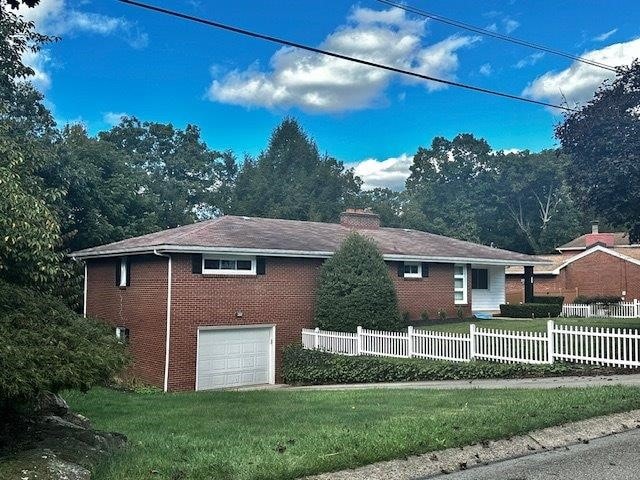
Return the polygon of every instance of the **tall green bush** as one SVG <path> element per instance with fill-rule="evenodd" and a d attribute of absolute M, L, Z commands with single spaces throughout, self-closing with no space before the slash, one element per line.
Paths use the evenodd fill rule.
<path fill-rule="evenodd" d="M 109 379 L 126 365 L 127 357 L 124 346 L 118 343 L 111 328 L 93 319 L 86 319 L 72 311 L 60 300 L 51 296 L 39 294 L 31 290 L 0 280 L 0 412 L 4 409 L 30 402 L 46 391 L 55 392 L 70 388 L 86 390 Z"/>
<path fill-rule="evenodd" d="M 320 274 L 317 295 L 315 318 L 318 327 L 327 330 L 354 332 L 357 326 L 381 330 L 399 330 L 401 325 L 396 293 L 388 268 L 374 241 L 354 232 L 347 237 L 337 252 L 322 267 Z"/>

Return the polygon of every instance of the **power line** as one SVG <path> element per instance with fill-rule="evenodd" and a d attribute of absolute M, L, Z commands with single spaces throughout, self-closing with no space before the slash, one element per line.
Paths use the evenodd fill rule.
<path fill-rule="evenodd" d="M 390 0 L 377 0 L 378 2 L 443 23 L 480 34 L 509 42 L 548 53 L 564 57 L 593 66 L 614 72 L 617 72 L 616 67 L 565 52 L 549 47 L 495 32 L 436 14 L 425 11 L 409 5 L 403 4 Z"/>
<path fill-rule="evenodd" d="M 120 2 L 152 11 L 210 26 L 217 28 L 287 46 L 352 62 L 401 74 L 482 93 L 539 105 L 567 111 L 576 111 L 569 107 L 536 100 L 512 94 L 439 78 L 426 75 L 416 72 L 353 57 L 330 51 L 317 48 L 269 35 L 259 33 L 175 11 L 133 0 L 119 0 Z"/>

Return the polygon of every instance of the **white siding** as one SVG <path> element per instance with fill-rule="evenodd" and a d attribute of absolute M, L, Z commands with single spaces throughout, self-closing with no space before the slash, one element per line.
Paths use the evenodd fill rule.
<path fill-rule="evenodd" d="M 472 289 L 472 311 L 499 311 L 499 305 L 505 303 L 505 266 L 500 266 L 472 265 L 472 268 L 484 268 L 488 269 L 488 289 Z"/>

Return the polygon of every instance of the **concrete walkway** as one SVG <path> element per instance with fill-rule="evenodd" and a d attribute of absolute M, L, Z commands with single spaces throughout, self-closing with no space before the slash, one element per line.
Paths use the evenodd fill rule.
<path fill-rule="evenodd" d="M 540 389 L 565 388 L 576 388 L 593 386 L 616 385 L 622 385 L 640 387 L 640 374 L 630 374 L 626 375 L 594 376 L 576 376 L 518 379 L 489 379 L 467 380 L 435 381 L 406 382 L 390 383 L 348 384 L 323 385 L 295 387 L 291 386 L 280 386 L 288 390 L 344 390 L 369 389 L 471 389 L 475 388 L 482 389 Z"/>
<path fill-rule="evenodd" d="M 382 462 L 355 469 L 328 473 L 307 478 L 310 480 L 407 480 L 424 479 L 482 466 L 511 459 L 524 457 L 532 454 L 567 448 L 572 445 L 588 444 L 591 440 L 640 428 L 640 410 L 594 418 L 577 422 L 535 431 L 529 434 L 496 441 L 491 441 L 459 448 L 454 448 L 410 457 L 406 459 Z M 480 478 L 503 478 L 526 479 L 531 477 L 489 476 Z M 471 469 L 470 476 L 463 476 L 458 478 L 476 478 Z"/>

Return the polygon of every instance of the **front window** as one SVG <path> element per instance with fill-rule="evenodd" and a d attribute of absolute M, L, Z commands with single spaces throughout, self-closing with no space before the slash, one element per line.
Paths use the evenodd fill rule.
<path fill-rule="evenodd" d="M 241 257 L 219 256 L 203 256 L 203 264 L 202 273 L 207 274 L 245 275 L 256 275 L 256 261 L 255 257 Z"/>
<path fill-rule="evenodd" d="M 418 262 L 404 262 L 404 278 L 420 278 L 422 274 L 421 269 L 421 264 Z"/>
<path fill-rule="evenodd" d="M 456 304 L 467 304 L 467 269 L 465 265 L 456 264 L 454 267 L 454 300 Z"/>

